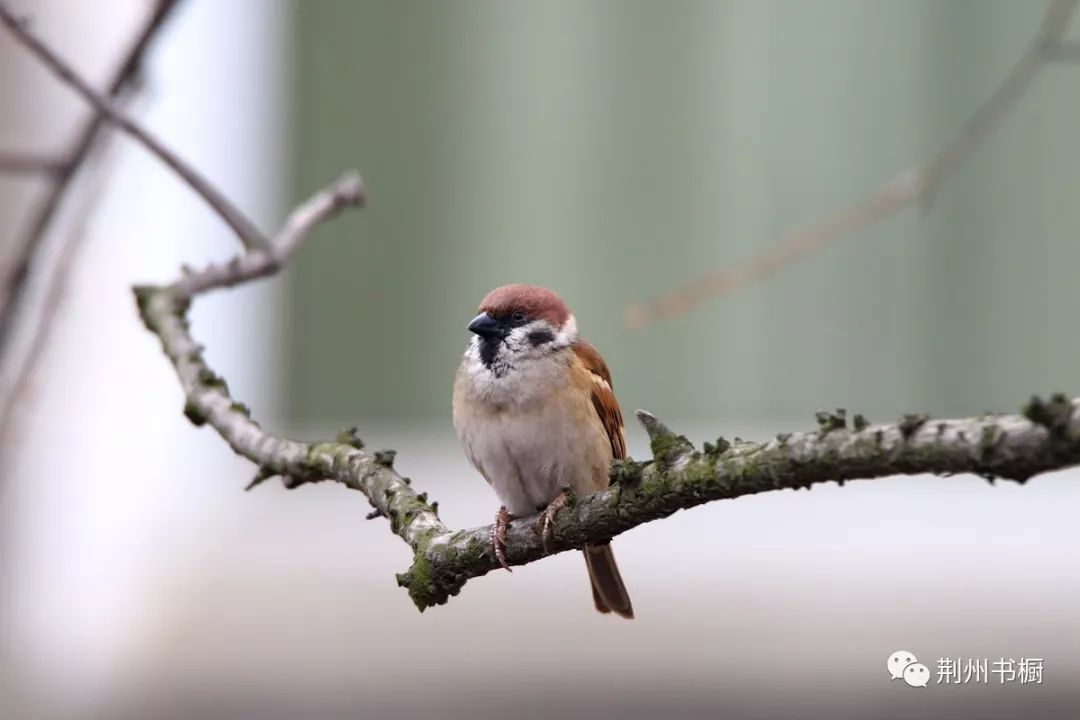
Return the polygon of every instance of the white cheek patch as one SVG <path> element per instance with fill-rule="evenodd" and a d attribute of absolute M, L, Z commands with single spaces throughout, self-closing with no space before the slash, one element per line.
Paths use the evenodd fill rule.
<path fill-rule="evenodd" d="M 556 335 L 555 343 L 559 346 L 568 346 L 574 342 L 577 338 L 577 326 L 575 316 L 570 314 L 563 326 Z"/>
<path fill-rule="evenodd" d="M 506 336 L 503 347 L 499 351 L 507 349 L 511 352 L 516 352 L 525 347 L 529 346 L 528 337 L 529 331 L 535 327 L 535 322 L 531 324 L 515 328 Z"/>
<path fill-rule="evenodd" d="M 550 324 L 543 320 L 537 320 L 526 325 L 514 329 L 508 334 L 504 348 L 512 355 L 518 357 L 541 356 L 548 354 L 554 349 L 559 349 L 567 347 L 577 339 L 577 329 L 575 317 L 571 314 L 560 330 L 555 331 Z M 537 342 L 533 341 L 533 335 L 539 335 L 541 339 Z"/>
<path fill-rule="evenodd" d="M 506 339 L 505 348 L 508 356 L 520 360 L 526 360 L 545 357 L 553 351 L 562 347 L 558 342 L 557 335 L 546 321 L 538 320 L 511 330 Z"/>

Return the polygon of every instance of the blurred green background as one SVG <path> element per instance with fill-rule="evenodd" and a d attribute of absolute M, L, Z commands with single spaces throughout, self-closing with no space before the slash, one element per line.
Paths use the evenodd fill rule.
<path fill-rule="evenodd" d="M 530 282 L 555 288 L 577 314 L 582 332 L 605 353 L 624 409 L 647 407 L 662 415 L 699 418 L 806 417 L 815 409 L 840 405 L 884 416 L 915 410 L 954 415 L 1016 408 L 1031 392 L 1076 387 L 1080 337 L 1070 331 L 1080 297 L 1077 283 L 1080 157 L 1075 131 L 1080 109 L 1076 67 L 1049 66 L 1000 129 L 937 193 L 930 208 L 908 210 L 759 284 L 642 331 L 628 330 L 624 316 L 631 303 L 671 290 L 710 268 L 735 265 L 780 235 L 844 207 L 902 169 L 920 162 L 958 131 L 1016 61 L 1041 21 L 1043 3 L 927 0 L 923 2 L 363 2 L 324 0 L 297 4 L 295 89 L 296 195 L 304 195 L 350 165 L 362 168 L 370 188 L 370 207 L 333 223 L 291 270 L 288 409 L 299 421 L 397 416 L 447 416 L 451 377 L 466 338 L 464 327 L 486 290 L 506 282 Z"/>

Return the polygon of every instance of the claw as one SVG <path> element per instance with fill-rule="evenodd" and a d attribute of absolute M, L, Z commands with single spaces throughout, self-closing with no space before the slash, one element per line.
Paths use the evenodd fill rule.
<path fill-rule="evenodd" d="M 500 565 L 509 572 L 513 572 L 505 557 L 505 542 L 509 520 L 513 519 L 504 506 L 501 506 L 497 512 L 495 517 L 495 521 L 492 527 L 490 535 L 490 541 L 495 555 Z"/>
<path fill-rule="evenodd" d="M 559 510 L 567 504 L 569 499 L 566 492 L 563 491 L 551 501 L 540 516 L 540 531 L 545 551 L 549 553 L 552 551 L 551 544 L 554 538 L 554 519 Z"/>

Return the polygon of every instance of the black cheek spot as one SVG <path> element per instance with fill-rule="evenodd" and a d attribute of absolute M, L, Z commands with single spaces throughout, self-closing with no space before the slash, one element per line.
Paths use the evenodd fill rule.
<path fill-rule="evenodd" d="M 530 332 L 527 337 L 528 342 L 534 347 L 553 342 L 555 338 L 554 334 L 548 330 L 543 329 Z"/>

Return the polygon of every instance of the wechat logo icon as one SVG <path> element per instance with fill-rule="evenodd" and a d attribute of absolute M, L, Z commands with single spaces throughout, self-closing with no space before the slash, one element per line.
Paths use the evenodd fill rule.
<path fill-rule="evenodd" d="M 929 669 L 924 665 L 918 662 L 916 657 L 912 652 L 900 650 L 893 653 L 887 658 L 886 667 L 891 680 L 903 679 L 910 687 L 926 687 L 930 679 Z"/>

